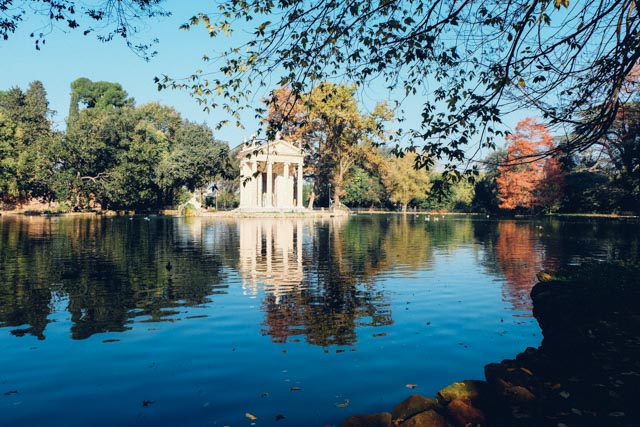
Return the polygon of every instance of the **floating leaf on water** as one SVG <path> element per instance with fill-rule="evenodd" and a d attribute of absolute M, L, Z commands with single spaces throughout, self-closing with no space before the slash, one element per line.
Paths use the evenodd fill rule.
<path fill-rule="evenodd" d="M 251 420 L 252 421 L 254 421 L 258 418 L 252 414 L 247 412 L 246 414 L 245 412 L 245 416 Z"/>
<path fill-rule="evenodd" d="M 335 406 L 339 408 L 343 408 L 349 406 L 350 402 L 350 400 L 348 399 L 344 399 L 346 400 L 342 403 L 339 403 L 335 405 Z"/>
<path fill-rule="evenodd" d="M 383 333 L 376 333 L 371 336 L 375 337 L 382 337 L 387 336 L 387 333 L 385 332 L 381 332 Z"/>
<path fill-rule="evenodd" d="M 411 384 L 406 384 L 406 388 L 408 388 L 413 389 L 417 387 L 417 384 L 413 384 L 409 383 Z"/>
<path fill-rule="evenodd" d="M 293 391 L 300 391 L 301 389 L 300 387 L 294 386 L 295 387 L 291 387 L 290 390 Z"/>

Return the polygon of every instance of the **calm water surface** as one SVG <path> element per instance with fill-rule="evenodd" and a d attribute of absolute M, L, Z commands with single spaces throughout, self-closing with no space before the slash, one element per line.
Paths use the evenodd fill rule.
<path fill-rule="evenodd" d="M 592 221 L 498 221 L 450 217 L 425 222 L 425 216 L 362 216 L 327 220 L 175 218 L 0 217 L 0 426 L 312 426 L 337 425 L 351 414 L 385 411 L 412 393 L 432 395 L 448 383 L 467 378 L 483 378 L 483 365 L 511 357 L 542 340 L 528 296 L 537 271 L 592 259 L 638 258 L 639 224 L 632 222 Z"/>

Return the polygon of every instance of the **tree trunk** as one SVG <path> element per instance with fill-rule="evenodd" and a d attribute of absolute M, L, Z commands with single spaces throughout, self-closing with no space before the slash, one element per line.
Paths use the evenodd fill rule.
<path fill-rule="evenodd" d="M 316 196 L 315 192 L 313 191 L 312 191 L 309 197 L 308 208 L 310 210 L 314 209 L 313 208 L 314 203 Z"/>
<path fill-rule="evenodd" d="M 338 187 L 337 186 L 334 190 L 334 196 L 333 205 L 334 209 L 339 208 L 340 206 L 340 191 L 342 190 Z"/>

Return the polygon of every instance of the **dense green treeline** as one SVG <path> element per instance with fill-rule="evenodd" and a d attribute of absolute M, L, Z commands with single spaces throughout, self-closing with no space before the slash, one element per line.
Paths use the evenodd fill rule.
<path fill-rule="evenodd" d="M 312 117 L 307 127 L 293 126 L 286 136 L 304 139 L 310 153 L 306 161 L 307 199 L 313 197 L 318 206 L 329 206 L 337 201 L 351 208 L 371 208 L 406 211 L 411 209 L 473 212 L 534 214 L 560 212 L 583 213 L 640 213 L 640 147 L 637 140 L 640 129 L 638 118 L 639 104 L 626 105 L 601 143 L 576 154 L 564 155 L 562 140 L 554 140 L 544 126 L 531 119 L 523 120 L 512 135 L 507 135 L 505 149 L 491 153 L 483 160 L 484 170 L 472 183 L 464 179 L 451 184 L 437 172 L 415 167 L 420 158 L 414 153 L 405 153 L 399 157 L 385 146 L 384 136 L 375 136 L 373 131 L 362 131 L 346 138 L 342 129 L 334 139 L 330 124 L 335 121 L 341 129 L 348 123 L 358 129 L 382 129 L 382 122 L 393 119 L 383 105 L 378 115 L 367 116 L 359 112 L 351 89 L 337 85 L 334 90 L 350 102 L 340 104 L 330 96 L 325 96 L 319 106 L 300 110 L 299 117 Z M 0 201 L 5 209 L 35 200 L 47 203 L 55 202 L 55 209 L 65 211 L 97 209 L 150 211 L 180 205 L 196 193 L 216 185 L 217 201 L 226 206 L 236 206 L 239 182 L 237 162 L 226 143 L 216 140 L 210 127 L 185 120 L 174 108 L 154 103 L 137 106 L 120 84 L 80 78 L 72 82 L 69 113 L 65 131 L 54 130 L 45 88 L 40 81 L 32 82 L 26 90 L 16 87 L 0 93 Z M 536 153 L 556 149 L 555 156 L 535 158 Z M 315 111 L 328 106 L 329 113 L 320 114 Z M 512 161 L 532 155 L 533 161 Z"/>
<path fill-rule="evenodd" d="M 117 209 L 154 210 L 175 205 L 183 201 L 186 192 L 205 188 L 216 179 L 233 177 L 237 168 L 230 164 L 228 144 L 215 139 L 212 130 L 205 125 L 193 123 L 183 118 L 174 108 L 154 103 L 137 106 L 120 84 L 107 82 L 94 82 L 81 77 L 71 84 L 71 99 L 67 126 L 64 132 L 54 130 L 45 90 L 41 82 L 32 82 L 26 91 L 16 87 L 0 93 L 0 201 L 5 207 L 18 205 L 34 200 L 45 202 L 57 202 L 59 210 Z"/>

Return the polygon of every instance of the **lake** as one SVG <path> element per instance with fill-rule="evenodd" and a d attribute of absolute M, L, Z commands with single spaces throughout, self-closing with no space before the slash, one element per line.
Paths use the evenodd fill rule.
<path fill-rule="evenodd" d="M 344 218 L 313 219 L 124 217 L 0 217 L 0 426 L 314 426 L 337 425 L 351 414 L 387 411 L 413 392 L 433 397 L 440 388 L 458 380 L 483 377 L 484 364 L 508 358 L 541 342 L 541 333 L 531 313 L 529 294 L 537 272 L 593 259 L 638 259 L 640 227 L 637 221 L 580 219 L 564 220 L 499 221 L 481 217 L 407 215 L 360 215 Z"/>

